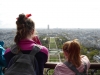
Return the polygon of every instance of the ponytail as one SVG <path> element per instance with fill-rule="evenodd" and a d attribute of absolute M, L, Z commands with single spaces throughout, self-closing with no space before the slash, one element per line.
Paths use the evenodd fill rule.
<path fill-rule="evenodd" d="M 80 46 L 78 42 L 79 41 L 74 40 L 73 41 L 69 41 L 64 43 L 63 47 L 63 51 L 68 53 L 68 61 L 70 62 L 77 67 L 79 67 L 81 65 L 80 52 Z"/>

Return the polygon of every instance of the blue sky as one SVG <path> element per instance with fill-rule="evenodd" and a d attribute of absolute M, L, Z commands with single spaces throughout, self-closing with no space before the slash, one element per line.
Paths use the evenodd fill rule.
<path fill-rule="evenodd" d="M 16 27 L 15 23 L 16 19 L 20 13 L 25 13 L 25 14 L 30 13 L 33 15 L 30 18 L 35 22 L 36 28 L 47 28 L 47 24 L 48 26 L 49 24 L 50 28 L 100 28 L 100 0 L 0 0 L 0 28 L 16 28 Z"/>

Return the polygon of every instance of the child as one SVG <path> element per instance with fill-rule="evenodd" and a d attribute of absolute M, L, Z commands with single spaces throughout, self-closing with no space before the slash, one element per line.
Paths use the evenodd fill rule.
<path fill-rule="evenodd" d="M 38 36 L 35 35 L 36 30 L 35 29 L 35 25 L 34 21 L 30 18 L 28 18 L 32 15 L 30 14 L 28 14 L 26 15 L 22 13 L 21 15 L 20 13 L 16 21 L 16 25 L 17 29 L 16 27 L 17 31 L 16 29 L 16 35 L 14 39 L 14 41 L 15 43 L 23 54 L 28 54 L 32 51 L 33 47 L 37 44 L 41 47 L 41 49 L 35 56 L 37 60 L 39 67 L 39 75 L 43 75 L 44 64 L 47 62 L 48 58 L 48 50 L 45 46 L 41 45 L 41 43 L 38 37 Z M 5 55 L 4 55 L 7 62 L 7 66 L 8 65 L 11 59 L 12 58 L 17 54 L 12 53 L 11 49 L 9 48 L 7 49 L 6 50 Z M 19 51 L 18 49 L 17 52 Z"/>
<path fill-rule="evenodd" d="M 69 62 L 76 67 L 76 68 L 79 72 L 83 72 L 85 68 L 84 64 L 85 62 L 87 67 L 86 71 L 87 73 L 90 66 L 90 62 L 87 56 L 83 55 L 80 54 L 80 46 L 79 42 L 75 39 L 75 40 L 65 42 L 63 45 L 63 52 L 65 57 L 65 61 Z M 63 63 L 58 63 L 60 64 L 57 64 L 54 70 L 54 75 L 75 75 L 75 71 L 74 73 L 71 69 L 67 68 L 69 67 L 67 66 Z"/>
<path fill-rule="evenodd" d="M 4 42 L 2 41 L 0 41 L 0 75 L 3 75 L 2 67 L 5 67 L 6 65 L 6 61 L 4 57 L 4 55 L 5 49 L 3 48 Z"/>

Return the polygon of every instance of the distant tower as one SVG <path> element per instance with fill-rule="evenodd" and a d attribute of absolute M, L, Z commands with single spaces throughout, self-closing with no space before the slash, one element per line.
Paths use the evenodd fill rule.
<path fill-rule="evenodd" d="M 47 29 L 49 30 L 49 24 Z"/>

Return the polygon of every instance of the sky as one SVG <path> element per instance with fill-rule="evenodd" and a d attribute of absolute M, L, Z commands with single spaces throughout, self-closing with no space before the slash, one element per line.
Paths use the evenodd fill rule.
<path fill-rule="evenodd" d="M 16 19 L 17 18 L 19 14 L 23 13 L 25 14 L 29 14 L 29 13 L 33 15 L 30 17 L 35 23 L 35 27 L 38 28 L 47 28 L 48 24 L 50 28 L 100 28 L 100 0 L 0 0 L 0 28 L 16 28 L 16 23 L 15 25 Z"/>

